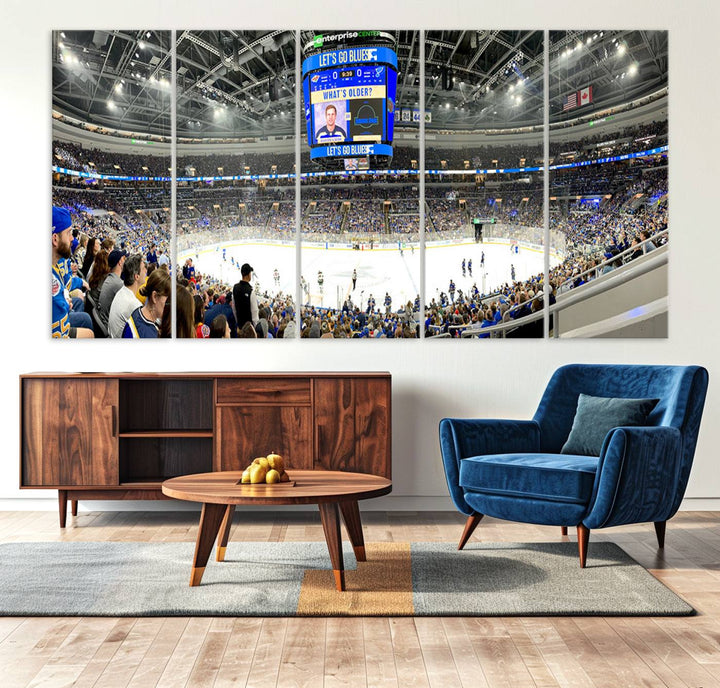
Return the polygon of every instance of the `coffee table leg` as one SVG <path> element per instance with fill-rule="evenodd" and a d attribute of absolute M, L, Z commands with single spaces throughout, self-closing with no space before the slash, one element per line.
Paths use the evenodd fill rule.
<path fill-rule="evenodd" d="M 354 550 L 357 562 L 365 562 L 366 558 L 361 520 L 359 509 L 357 501 L 346 501 L 338 503 L 341 511 L 348 535 Z"/>
<path fill-rule="evenodd" d="M 321 519 L 329 552 L 330 558 L 334 573 L 337 591 L 341 591 L 345 590 L 345 580 L 340 528 L 340 522 L 338 505 L 335 501 L 330 503 L 319 503 L 319 507 Z"/>
<path fill-rule="evenodd" d="M 220 562 L 224 561 L 226 550 L 235 509 L 235 505 L 231 504 L 227 506 L 223 520 L 219 531 L 216 552 L 216 561 Z"/>
<path fill-rule="evenodd" d="M 196 586 L 200 584 L 209 556 L 218 533 L 219 528 L 226 511 L 226 505 L 220 504 L 203 503 L 203 505 L 196 545 L 190 582 L 190 586 Z"/>

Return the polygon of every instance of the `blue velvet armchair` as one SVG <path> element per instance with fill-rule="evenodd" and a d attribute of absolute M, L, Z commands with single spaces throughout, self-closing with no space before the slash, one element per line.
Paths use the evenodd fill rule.
<path fill-rule="evenodd" d="M 708 382 L 708 371 L 698 366 L 621 365 L 568 365 L 557 369 L 550 380 L 532 421 L 501 420 L 443 419 L 440 424 L 441 453 L 450 494 L 457 509 L 468 517 L 458 548 L 462 549 L 484 515 L 527 523 L 561 526 L 564 535 L 569 525 L 577 528 L 580 565 L 585 568 L 590 530 L 640 522 L 654 522 L 659 548 L 664 546 L 665 524 L 678 510 L 687 484 L 695 450 Z M 606 435 L 598 456 L 560 453 L 572 430 L 580 393 L 594 397 L 617 398 L 653 398 L 658 400 L 642 426 L 613 427 Z"/>

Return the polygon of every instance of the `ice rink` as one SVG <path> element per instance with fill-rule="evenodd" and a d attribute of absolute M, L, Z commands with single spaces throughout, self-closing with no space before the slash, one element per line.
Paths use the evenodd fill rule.
<path fill-rule="evenodd" d="M 301 274 L 309 284 L 309 301 L 314 305 L 338 308 L 349 294 L 354 304 L 364 307 L 370 294 L 374 296 L 377 307 L 382 308 L 386 291 L 391 295 L 393 309 L 397 309 L 409 300 L 413 301 L 420 290 L 420 250 L 405 246 L 401 254 L 397 245 L 386 245 L 364 250 L 354 250 L 350 248 L 304 244 L 301 253 Z M 447 294 L 450 278 L 454 280 L 457 289 L 469 294 L 474 284 L 485 293 L 511 280 L 511 265 L 515 267 L 516 280 L 522 280 L 543 271 L 543 253 L 539 250 L 520 246 L 517 253 L 511 251 L 510 243 L 504 241 L 477 243 L 469 239 L 459 243 L 427 243 L 426 248 L 426 299 L 428 303 L 443 291 Z M 262 242 L 227 242 L 222 244 L 185 251 L 180 254 L 180 265 L 188 256 L 192 258 L 198 272 L 213 276 L 230 285 L 240 280 L 240 266 L 247 261 L 254 269 L 256 282 L 261 292 L 295 294 L 295 244 Z M 462 275 L 462 260 L 472 260 L 472 274 Z M 324 281 L 322 293 L 317 282 L 318 271 L 323 271 Z M 357 270 L 356 290 L 352 291 L 352 270 Z M 273 274 L 277 268 L 280 278 L 279 285 L 275 284 Z M 480 266 L 483 253 L 485 258 L 484 269 Z M 308 299 L 305 294 L 302 302 L 307 303 Z M 551 266 L 559 261 L 551 259 Z"/>

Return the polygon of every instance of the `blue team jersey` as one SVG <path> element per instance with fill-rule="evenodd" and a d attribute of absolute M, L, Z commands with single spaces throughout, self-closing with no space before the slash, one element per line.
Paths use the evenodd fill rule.
<path fill-rule="evenodd" d="M 58 268 L 59 264 L 52 268 L 52 328 L 51 332 L 53 338 L 61 338 L 69 336 L 70 327 L 69 318 L 70 306 L 68 302 L 67 292 L 61 272 Z"/>
<path fill-rule="evenodd" d="M 158 329 L 155 323 L 147 319 L 142 313 L 142 308 L 138 307 L 131 315 L 127 322 L 123 331 L 123 338 L 158 338 Z"/>
<path fill-rule="evenodd" d="M 316 139 L 319 144 L 321 143 L 343 141 L 346 139 L 346 132 L 340 127 L 336 125 L 331 133 L 326 126 L 321 127 L 316 134 Z"/>
<path fill-rule="evenodd" d="M 69 318 L 70 308 L 70 291 L 81 288 L 83 282 L 81 278 L 72 276 L 71 263 L 69 259 L 61 259 L 51 269 L 52 319 L 51 335 L 55 338 L 69 337 L 70 327 Z"/>

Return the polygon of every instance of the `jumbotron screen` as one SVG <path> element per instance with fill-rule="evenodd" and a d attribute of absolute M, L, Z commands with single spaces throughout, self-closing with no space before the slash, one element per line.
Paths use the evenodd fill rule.
<path fill-rule="evenodd" d="M 384 47 L 359 47 L 321 52 L 305 59 L 303 63 L 303 87 L 308 140 L 312 159 L 333 158 L 348 158 L 364 156 L 392 156 L 393 127 L 397 84 L 397 57 L 394 50 Z"/>

